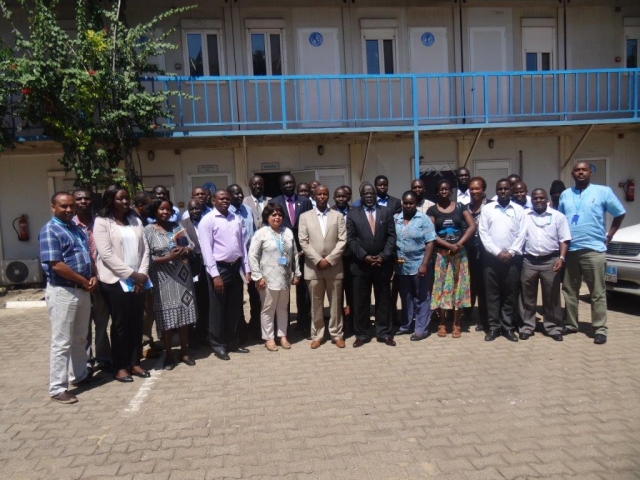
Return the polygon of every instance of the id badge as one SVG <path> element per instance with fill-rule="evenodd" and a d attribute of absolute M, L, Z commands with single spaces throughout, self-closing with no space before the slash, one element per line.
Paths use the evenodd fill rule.
<path fill-rule="evenodd" d="M 279 257 L 278 260 L 278 264 L 281 265 L 286 266 L 287 264 L 287 258 L 285 257 Z"/>
<path fill-rule="evenodd" d="M 574 214 L 571 221 L 571 224 L 576 225 L 577 225 L 579 219 L 579 215 L 578 214 Z"/>

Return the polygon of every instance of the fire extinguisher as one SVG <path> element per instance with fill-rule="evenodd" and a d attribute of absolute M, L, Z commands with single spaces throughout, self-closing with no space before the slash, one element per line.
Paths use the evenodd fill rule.
<path fill-rule="evenodd" d="M 19 241 L 29 241 L 30 237 L 29 233 L 29 229 L 28 218 L 26 214 L 24 214 L 19 217 L 13 220 L 13 227 L 16 232 L 18 236 Z M 16 228 L 16 222 L 18 222 L 18 228 Z"/>
<path fill-rule="evenodd" d="M 623 190 L 625 194 L 625 200 L 630 202 L 634 201 L 635 197 L 635 183 L 633 179 L 628 179 L 623 185 Z"/>

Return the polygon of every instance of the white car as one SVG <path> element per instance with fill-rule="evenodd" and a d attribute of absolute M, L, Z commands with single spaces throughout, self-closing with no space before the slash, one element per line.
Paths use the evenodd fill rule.
<path fill-rule="evenodd" d="M 605 276 L 606 286 L 607 290 L 637 295 L 640 295 L 640 224 L 619 229 L 613 238 L 609 243 L 607 251 L 607 260 Z"/>

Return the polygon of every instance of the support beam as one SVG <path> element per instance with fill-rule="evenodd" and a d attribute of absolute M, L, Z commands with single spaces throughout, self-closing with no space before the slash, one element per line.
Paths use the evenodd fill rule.
<path fill-rule="evenodd" d="M 373 132 L 370 132 L 369 134 L 366 148 L 362 167 L 360 174 L 360 182 L 362 182 L 364 177 L 365 170 L 367 165 L 368 155 L 372 138 Z"/>
<path fill-rule="evenodd" d="M 413 167 L 414 173 L 413 179 L 420 179 L 420 155 L 419 138 L 419 134 L 418 130 L 414 130 L 414 163 Z"/>
<path fill-rule="evenodd" d="M 471 157 L 473 153 L 481 135 L 483 131 L 483 128 L 480 128 L 478 131 L 470 150 L 469 151 L 466 159 L 462 167 L 466 168 L 467 164 Z"/>
<path fill-rule="evenodd" d="M 571 153 L 567 158 L 561 168 L 561 171 L 563 171 L 582 145 L 593 128 L 595 124 L 591 124 L 584 133 L 579 141 Z"/>

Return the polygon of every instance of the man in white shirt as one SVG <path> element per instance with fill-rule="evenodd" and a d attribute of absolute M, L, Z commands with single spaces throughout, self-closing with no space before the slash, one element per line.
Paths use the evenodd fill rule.
<path fill-rule="evenodd" d="M 471 197 L 469 189 L 469 184 L 471 176 L 470 171 L 464 167 L 460 167 L 456 172 L 457 186 L 457 197 L 456 201 L 465 205 L 468 205 L 471 201 Z"/>
<path fill-rule="evenodd" d="M 411 189 L 416 196 L 418 201 L 417 206 L 417 210 L 426 215 L 429 208 L 435 204 L 433 202 L 425 198 L 425 186 L 423 180 L 417 179 L 411 182 Z"/>
<path fill-rule="evenodd" d="M 521 276 L 522 321 L 523 325 L 520 330 L 519 339 L 526 340 L 534 334 L 536 325 L 536 307 L 538 292 L 538 282 L 542 287 L 542 300 L 544 311 L 544 327 L 547 335 L 556 341 L 562 341 L 562 327 L 563 319 L 560 298 L 561 274 L 571 237 L 569 226 L 566 218 L 562 213 L 547 207 L 547 193 L 542 189 L 535 189 L 532 193 L 533 208 L 527 210 L 524 216 L 525 220 L 525 235 L 523 261 Z"/>
<path fill-rule="evenodd" d="M 324 339 L 325 324 L 323 315 L 325 292 L 330 306 L 329 332 L 333 343 L 339 348 L 344 348 L 342 307 L 343 267 L 342 257 L 347 244 L 346 224 L 343 215 L 339 212 L 328 208 L 329 192 L 328 187 L 319 184 L 315 189 L 316 201 L 316 208 L 300 215 L 299 232 L 299 238 L 304 257 L 305 280 L 307 281 L 311 299 L 311 311 L 312 321 L 311 325 L 312 349 L 320 347 Z"/>
<path fill-rule="evenodd" d="M 493 341 L 500 335 L 501 329 L 506 339 L 515 342 L 519 340 L 514 332 L 517 309 L 522 261 L 522 248 L 524 240 L 524 210 L 518 205 L 511 201 L 511 186 L 507 179 L 499 179 L 496 185 L 497 202 L 486 204 L 482 209 L 479 222 L 479 235 L 486 252 L 484 259 L 484 275 L 488 318 L 490 329 L 485 337 L 485 341 Z"/>

